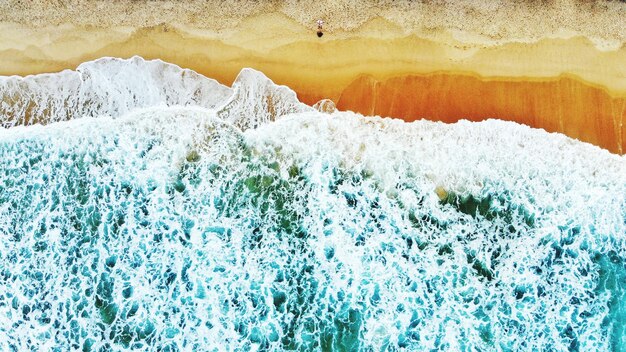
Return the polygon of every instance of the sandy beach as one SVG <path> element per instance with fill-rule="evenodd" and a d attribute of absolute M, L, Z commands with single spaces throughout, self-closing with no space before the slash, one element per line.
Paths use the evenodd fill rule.
<path fill-rule="evenodd" d="M 429 2 L 326 2 L 315 4 L 296 2 L 226 2 L 218 5 L 193 0 L 184 8 L 169 2 L 120 1 L 112 3 L 97 1 L 36 1 L 26 7 L 17 1 L 9 1 L 0 6 L 0 75 L 24 75 L 73 69 L 83 62 L 106 56 L 127 58 L 134 55 L 171 62 L 230 85 L 242 68 L 251 67 L 264 73 L 276 83 L 286 85 L 296 91 L 300 100 L 311 105 L 323 98 L 333 99 L 339 109 L 412 120 L 423 118 L 448 122 L 466 119 L 477 121 L 493 118 L 515 121 L 552 132 L 560 132 L 620 154 L 626 150 L 626 27 L 626 5 L 622 2 L 593 2 L 559 1 L 544 3 L 490 4 L 474 1 L 437 4 Z M 315 34 L 315 21 L 323 18 L 325 35 L 319 39 Z"/>

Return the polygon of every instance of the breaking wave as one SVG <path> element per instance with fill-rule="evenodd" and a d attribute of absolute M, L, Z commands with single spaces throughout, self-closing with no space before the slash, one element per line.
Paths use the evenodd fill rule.
<path fill-rule="evenodd" d="M 107 58 L 83 64 L 75 71 L 26 77 L 5 77 L 0 80 L 0 203 L 0 350 L 144 350 L 148 351 L 235 350 L 395 351 L 400 350 L 622 350 L 626 344 L 626 159 L 562 136 L 503 121 L 448 124 L 420 121 L 413 123 L 336 111 L 329 100 L 312 107 L 300 103 L 289 88 L 276 85 L 256 70 L 245 69 L 230 88 L 188 70 L 159 61 L 145 61 L 138 57 L 127 60 Z"/>

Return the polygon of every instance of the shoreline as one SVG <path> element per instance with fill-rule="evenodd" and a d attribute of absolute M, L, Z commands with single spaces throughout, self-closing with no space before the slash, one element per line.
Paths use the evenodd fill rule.
<path fill-rule="evenodd" d="M 314 31 L 302 27 L 283 32 L 288 24 L 280 23 L 259 37 L 246 38 L 246 27 L 233 33 L 209 34 L 205 31 L 180 28 L 166 24 L 150 27 L 134 28 L 128 27 L 96 28 L 65 25 L 53 27 L 33 28 L 13 23 L 0 23 L 0 75 L 22 75 L 56 72 L 66 69 L 75 69 L 80 63 L 108 56 L 126 58 L 138 55 L 148 59 L 160 59 L 213 76 L 218 76 L 226 83 L 230 83 L 242 67 L 251 67 L 264 72 L 278 80 L 290 81 L 280 76 L 290 76 L 292 81 L 298 81 L 297 75 L 305 76 L 303 81 L 312 76 L 332 77 L 332 82 L 345 85 L 361 75 L 370 75 L 380 80 L 407 74 L 426 74 L 444 72 L 476 75 L 489 80 L 505 79 L 542 80 L 570 75 L 587 84 L 606 89 L 614 97 L 626 96 L 626 44 L 615 50 L 600 50 L 586 37 L 578 35 L 567 38 L 545 38 L 532 42 L 512 42 L 491 46 L 467 45 L 451 38 L 439 41 L 401 33 L 385 32 L 384 24 L 376 21 L 370 25 L 375 26 L 384 34 L 371 35 L 355 31 L 349 38 L 330 33 L 322 39 L 315 38 Z M 273 14 L 256 18 L 263 24 L 277 20 Z"/>

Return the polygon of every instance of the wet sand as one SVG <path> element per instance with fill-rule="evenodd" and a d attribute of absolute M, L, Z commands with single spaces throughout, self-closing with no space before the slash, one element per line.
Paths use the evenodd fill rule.
<path fill-rule="evenodd" d="M 558 1 L 489 5 L 479 1 L 466 1 L 451 3 L 413 2 L 323 2 L 316 5 L 302 2 L 262 2 L 228 1 L 221 6 L 193 0 L 183 7 L 172 2 L 120 1 L 111 3 L 100 1 L 33 1 L 28 8 L 21 8 L 16 0 L 0 5 L 0 75 L 23 75 L 72 69 L 84 62 L 105 56 L 157 58 L 191 69 L 229 85 L 243 67 L 251 67 L 261 71 L 276 82 L 291 87 L 302 101 L 311 105 L 323 98 L 332 99 L 340 109 L 413 120 L 421 118 L 451 122 L 461 119 L 478 120 L 496 118 L 518 122 L 571 136 L 621 154 L 626 150 L 626 25 L 626 3 Z M 315 34 L 317 17 L 325 20 L 325 35 L 319 39 Z"/>

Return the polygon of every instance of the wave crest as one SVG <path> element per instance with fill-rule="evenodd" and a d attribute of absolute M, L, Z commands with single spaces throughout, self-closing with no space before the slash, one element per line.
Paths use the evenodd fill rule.
<path fill-rule="evenodd" d="M 158 106 L 197 106 L 209 109 L 218 108 L 220 117 L 244 129 L 274 120 L 278 117 L 289 113 L 310 110 L 306 105 L 299 102 L 294 92 L 286 87 L 276 85 L 261 73 L 250 69 L 244 69 L 230 88 L 190 70 L 158 60 L 147 61 L 137 56 L 130 59 L 105 58 L 81 64 L 75 71 L 68 70 L 58 73 L 19 77 L 0 77 L 0 125 L 6 128 L 23 125 L 47 124 L 76 118 L 106 116 L 119 117 L 134 109 Z"/>

